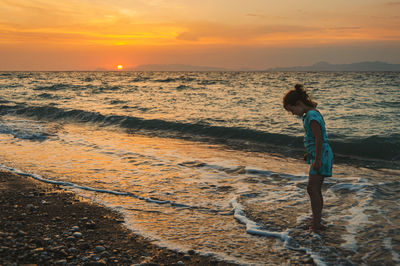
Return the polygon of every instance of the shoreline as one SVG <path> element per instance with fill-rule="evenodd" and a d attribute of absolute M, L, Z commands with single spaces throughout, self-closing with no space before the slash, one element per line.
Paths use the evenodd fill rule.
<path fill-rule="evenodd" d="M 214 258 L 200 255 L 191 250 L 187 253 L 173 251 L 156 245 L 149 240 L 128 230 L 123 224 L 123 217 L 116 212 L 105 207 L 92 203 L 57 185 L 43 183 L 32 178 L 5 171 L 0 169 L 0 200 L 2 207 L 0 222 L 0 265 L 32 264 L 47 265 L 127 265 L 135 264 L 146 265 L 237 265 L 232 263 L 218 260 Z"/>

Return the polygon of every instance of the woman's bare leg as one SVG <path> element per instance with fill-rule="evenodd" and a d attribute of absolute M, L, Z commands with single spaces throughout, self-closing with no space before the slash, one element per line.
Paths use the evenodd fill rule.
<path fill-rule="evenodd" d="M 310 197 L 312 213 L 313 214 L 312 227 L 314 229 L 320 229 L 322 228 L 321 221 L 323 205 L 323 199 L 321 191 L 322 184 L 324 179 L 322 176 L 318 175 L 311 175 L 310 173 L 308 182 L 307 191 Z"/>

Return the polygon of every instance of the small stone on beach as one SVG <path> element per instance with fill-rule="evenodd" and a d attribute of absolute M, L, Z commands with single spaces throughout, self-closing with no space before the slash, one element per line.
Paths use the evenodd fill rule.
<path fill-rule="evenodd" d="M 63 259 L 62 259 L 60 260 L 59 260 L 55 262 L 57 266 L 58 265 L 66 265 L 67 264 L 67 260 Z"/>
<path fill-rule="evenodd" d="M 78 250 L 77 249 L 72 247 L 73 248 L 68 249 L 68 252 L 71 253 L 76 253 Z"/>
<path fill-rule="evenodd" d="M 101 252 L 105 251 L 105 248 L 102 246 L 96 246 L 95 248 L 96 252 Z"/>
<path fill-rule="evenodd" d="M 82 237 L 82 233 L 78 232 L 74 232 L 76 233 L 73 233 L 73 236 L 77 238 L 78 238 Z"/>

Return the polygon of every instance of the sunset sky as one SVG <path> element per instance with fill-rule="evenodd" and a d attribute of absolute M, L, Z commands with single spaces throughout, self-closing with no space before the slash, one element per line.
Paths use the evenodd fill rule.
<path fill-rule="evenodd" d="M 338 0 L 334 1 L 314 0 L 122 0 L 0 0 L 0 70 L 93 70 L 98 68 L 113 69 L 120 64 L 127 68 L 143 64 L 184 64 L 241 69 L 239 68 L 262 69 L 280 66 L 309 65 L 319 61 L 327 61 L 331 63 L 347 63 L 378 60 L 390 63 L 400 63 L 400 1 L 370 0 Z"/>

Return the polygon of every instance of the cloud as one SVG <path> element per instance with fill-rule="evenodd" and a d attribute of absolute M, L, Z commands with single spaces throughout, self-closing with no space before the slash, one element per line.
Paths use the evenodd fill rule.
<path fill-rule="evenodd" d="M 175 38 L 179 40 L 190 41 L 198 41 L 198 39 L 199 39 L 197 35 L 189 32 L 184 32 L 180 34 Z"/>
<path fill-rule="evenodd" d="M 345 26 L 343 27 L 331 27 L 327 29 L 330 30 L 335 30 L 339 31 L 352 30 L 358 30 L 362 28 L 359 26 Z"/>
<path fill-rule="evenodd" d="M 53 44 L 72 43 L 112 45 L 116 44 L 133 45 L 154 45 L 209 44 L 252 45 L 275 44 L 297 45 L 303 43 L 321 42 L 328 43 L 332 40 L 369 40 L 392 35 L 395 40 L 399 34 L 399 30 L 393 29 L 399 25 L 397 21 L 387 19 L 377 24 L 369 17 L 350 17 L 346 14 L 339 17 L 337 13 L 313 12 L 311 17 L 297 14 L 304 11 L 295 7 L 291 12 L 284 12 L 278 11 L 270 14 L 260 8 L 232 14 L 227 11 L 226 17 L 216 9 L 214 13 L 206 11 L 206 16 L 190 9 L 186 6 L 188 12 L 178 12 L 180 1 L 175 1 L 176 8 L 169 9 L 170 2 L 155 0 L 149 4 L 144 0 L 122 0 L 115 3 L 105 0 L 89 0 L 85 1 L 77 0 L 61 1 L 39 0 L 0 0 L 2 4 L 0 11 L 0 28 L 1 42 L 32 42 Z M 398 6 L 400 1 L 392 1 L 385 4 Z M 298 15 L 293 17 L 293 12 Z"/>
<path fill-rule="evenodd" d="M 289 18 L 284 16 L 270 15 L 265 15 L 253 13 L 248 13 L 244 16 L 249 17 L 258 18 L 264 20 L 273 20 L 282 19 L 286 19 Z"/>
<path fill-rule="evenodd" d="M 193 41 L 207 43 L 226 43 L 249 44 L 255 40 L 259 40 L 263 38 L 267 38 L 269 36 L 279 34 L 293 34 L 298 35 L 304 33 L 317 32 L 323 30 L 323 28 L 293 25 L 267 25 L 269 24 L 259 25 L 250 24 L 244 25 L 237 25 L 218 23 L 197 22 L 188 24 L 180 23 L 183 29 L 176 37 L 177 40 L 188 41 Z"/>
<path fill-rule="evenodd" d="M 384 5 L 391 6 L 400 6 L 400 1 L 396 2 L 391 1 L 389 2 L 384 3 Z"/>

